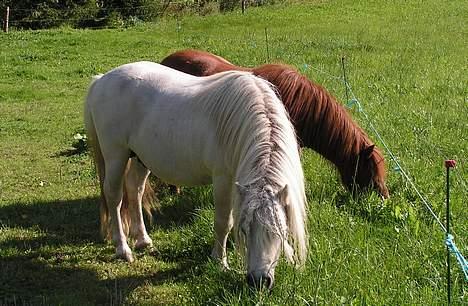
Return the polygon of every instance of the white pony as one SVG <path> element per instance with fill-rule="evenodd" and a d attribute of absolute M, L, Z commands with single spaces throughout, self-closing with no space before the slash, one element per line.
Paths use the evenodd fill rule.
<path fill-rule="evenodd" d="M 274 271 L 282 250 L 289 261 L 300 265 L 305 261 L 307 247 L 306 230 L 306 203 L 303 176 L 295 133 L 283 105 L 267 82 L 246 72 L 226 72 L 203 78 L 195 77 L 152 62 L 138 62 L 121 66 L 101 76 L 97 76 L 90 87 L 84 111 L 86 129 L 92 144 L 102 190 L 103 204 L 107 210 L 117 256 L 132 262 L 133 258 L 128 244 L 120 212 L 124 191 L 128 199 L 132 233 L 136 248 L 150 246 L 152 242 L 146 231 L 141 211 L 144 186 L 150 171 L 163 180 L 174 185 L 196 186 L 212 183 L 215 203 L 215 240 L 212 255 L 227 268 L 226 243 L 227 237 L 234 224 L 241 245 L 245 247 L 249 284 L 257 287 L 261 284 L 271 288 L 274 280 Z"/>

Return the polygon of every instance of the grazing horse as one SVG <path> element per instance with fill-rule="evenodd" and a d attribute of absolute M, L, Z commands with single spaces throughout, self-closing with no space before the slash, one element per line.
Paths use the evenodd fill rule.
<path fill-rule="evenodd" d="M 162 60 L 161 64 L 196 76 L 205 76 L 229 70 L 251 71 L 254 75 L 264 78 L 276 86 L 280 97 L 288 111 L 302 145 L 311 148 L 335 165 L 339 172 L 344 185 L 352 192 L 373 189 L 379 193 L 383 198 L 389 198 L 389 193 L 385 183 L 386 172 L 384 162 L 384 157 L 364 131 L 354 122 L 344 107 L 323 87 L 311 81 L 290 66 L 279 64 L 268 64 L 253 68 L 239 67 L 216 55 L 201 50 L 182 50 L 174 53 Z"/>
<path fill-rule="evenodd" d="M 175 185 L 191 186 L 213 184 L 215 211 L 215 239 L 212 256 L 227 267 L 226 242 L 228 234 L 233 226 L 240 245 L 246 250 L 247 282 L 257 287 L 261 284 L 272 288 L 275 268 L 282 251 L 289 261 L 300 265 L 305 261 L 307 249 L 306 220 L 306 201 L 303 175 L 294 128 L 283 105 L 268 82 L 249 73 L 233 71 L 200 78 L 151 62 L 138 62 L 121 66 L 95 79 L 91 84 L 85 104 L 85 126 L 91 141 L 103 196 L 101 214 L 104 229 L 109 226 L 116 249 L 116 255 L 132 263 L 133 257 L 122 222 L 121 209 L 125 183 L 125 189 L 131 223 L 130 234 L 135 240 L 135 248 L 151 246 L 152 242 L 146 231 L 142 214 L 142 200 L 145 183 L 150 171 L 162 180 Z"/>

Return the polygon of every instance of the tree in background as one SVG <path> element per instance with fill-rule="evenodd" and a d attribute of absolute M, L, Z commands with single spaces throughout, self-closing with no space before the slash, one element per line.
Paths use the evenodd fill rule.
<path fill-rule="evenodd" d="M 157 18 L 167 13 L 177 15 L 191 13 L 197 13 L 203 15 L 219 11 L 230 11 L 236 9 L 240 9 L 242 0 L 179 0 L 175 1 L 167 0 L 44 0 L 0 0 L 0 9 L 4 12 L 7 6 L 10 7 L 10 24 L 12 28 L 27 29 L 39 29 L 57 27 L 63 25 L 82 28 L 89 27 L 107 27 L 122 26 L 141 21 L 153 21 Z M 275 2 L 275 0 L 244 0 L 249 5 L 261 5 Z"/>

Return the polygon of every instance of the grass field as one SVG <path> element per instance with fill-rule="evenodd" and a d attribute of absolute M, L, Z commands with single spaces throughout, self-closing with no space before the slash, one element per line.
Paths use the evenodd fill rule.
<path fill-rule="evenodd" d="M 437 215 L 444 219 L 445 181 L 443 159 L 454 158 L 459 162 L 453 173 L 451 195 L 453 229 L 458 247 L 468 256 L 468 169 L 467 37 L 468 1 L 387 1 L 323 0 L 247 10 L 246 16 L 236 13 L 204 17 L 188 16 L 178 21 L 169 19 L 124 29 L 82 30 L 66 29 L 1 33 L 0 40 L 0 305 L 94 305 L 98 304 L 189 305 L 437 305 L 446 303 L 446 273 L 444 236 L 410 186 L 395 169 L 387 152 L 388 184 L 392 198 L 382 204 L 374 193 L 354 201 L 343 188 L 334 169 L 314 152 L 305 149 L 302 155 L 309 206 L 309 257 L 304 271 L 296 271 L 282 261 L 277 269 L 276 286 L 272 292 L 252 292 L 245 284 L 243 263 L 231 244 L 229 259 L 233 270 L 225 272 L 209 259 L 212 240 L 213 213 L 211 187 L 185 188 L 179 197 L 162 188 L 158 196 L 161 207 L 148 231 L 155 244 L 153 249 L 137 253 L 134 264 L 113 259 L 114 248 L 100 239 L 98 231 L 98 188 L 93 167 L 87 154 L 76 154 L 73 148 L 75 133 L 83 133 L 82 104 L 91 77 L 124 63 L 143 59 L 158 61 L 171 52 L 184 48 L 201 48 L 218 54 L 237 64 L 252 66 L 272 61 L 289 63 L 327 88 L 345 103 L 345 91 L 341 80 L 341 56 L 346 56 L 348 80 L 365 111 L 383 138 L 433 206 Z M 468 304 L 468 286 L 458 265 L 452 264 L 453 304 Z M 353 116 L 377 143 L 382 146 L 361 113 L 352 110 Z"/>

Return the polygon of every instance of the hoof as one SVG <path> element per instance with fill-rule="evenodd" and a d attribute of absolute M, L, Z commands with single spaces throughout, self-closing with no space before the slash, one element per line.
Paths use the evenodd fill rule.
<path fill-rule="evenodd" d="M 117 249 L 116 254 L 116 258 L 124 259 L 125 260 L 129 263 L 135 262 L 131 251 L 128 247 L 127 249 L 121 250 Z"/>
<path fill-rule="evenodd" d="M 227 261 L 227 257 L 226 256 L 222 257 L 217 256 L 217 255 L 214 249 L 211 255 L 212 259 L 218 263 L 223 271 L 229 271 L 230 269 L 229 265 Z"/>
<path fill-rule="evenodd" d="M 141 240 L 142 241 L 137 241 L 135 244 L 135 249 L 137 249 L 139 250 L 151 247 L 153 246 L 151 238 L 147 237 L 146 238 Z"/>
<path fill-rule="evenodd" d="M 221 270 L 224 271 L 230 271 L 230 268 L 226 260 L 225 262 L 221 262 L 220 264 L 221 266 Z"/>

